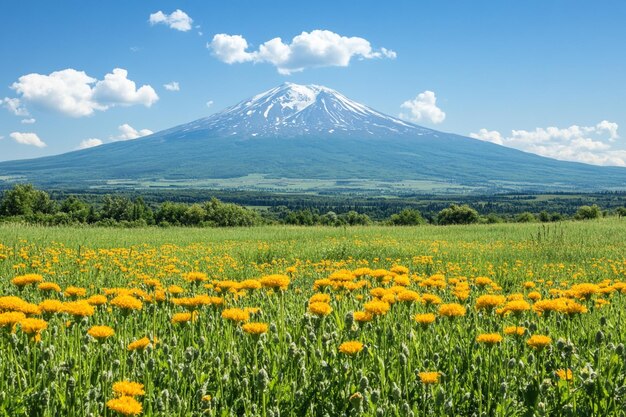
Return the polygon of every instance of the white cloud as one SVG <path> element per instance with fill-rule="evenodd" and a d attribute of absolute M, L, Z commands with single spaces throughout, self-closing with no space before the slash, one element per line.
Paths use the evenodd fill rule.
<path fill-rule="evenodd" d="M 408 110 L 408 113 L 400 113 L 400 117 L 414 122 L 427 121 L 437 124 L 443 122 L 445 119 L 446 115 L 436 104 L 436 96 L 434 92 L 428 90 L 421 93 L 413 100 L 408 100 L 401 104 L 401 108 Z"/>
<path fill-rule="evenodd" d="M 164 24 L 168 25 L 172 29 L 173 29 L 185 32 L 191 30 L 193 20 L 183 11 L 178 9 L 168 15 L 160 11 L 150 14 L 149 21 L 151 25 L 160 24 Z"/>
<path fill-rule="evenodd" d="M 206 102 L 206 106 L 209 107 L 211 107 L 214 103 L 214 101 L 212 100 L 210 100 Z"/>
<path fill-rule="evenodd" d="M 128 124 L 126 123 L 118 126 L 118 130 L 120 131 L 121 135 L 111 138 L 114 140 L 131 140 L 135 139 L 152 134 L 153 131 L 146 129 L 137 130 Z"/>
<path fill-rule="evenodd" d="M 25 116 L 29 116 L 29 112 L 23 105 L 19 98 L 11 98 L 5 97 L 4 99 L 0 99 L 0 103 L 9 111 L 15 115 L 24 117 Z"/>
<path fill-rule="evenodd" d="M 170 82 L 172 83 L 168 83 L 163 85 L 166 90 L 171 91 L 179 91 L 180 89 L 179 83 L 175 81 Z"/>
<path fill-rule="evenodd" d="M 88 116 L 97 111 L 104 111 L 112 107 L 121 106 L 129 106 L 139 104 L 149 107 L 159 99 L 152 86 L 146 85 L 136 88 L 135 82 L 127 78 L 128 73 L 125 69 L 115 68 L 112 72 L 105 75 L 104 79 L 99 81 L 84 72 L 69 68 L 64 70 L 53 72 L 48 75 L 33 73 L 22 76 L 11 87 L 26 101 L 42 108 L 53 110 L 69 116 L 76 117 Z"/>
<path fill-rule="evenodd" d="M 248 62 L 261 63 L 269 63 L 275 66 L 279 73 L 287 75 L 296 72 L 300 72 L 307 68 L 334 66 L 346 67 L 353 57 L 361 59 L 388 58 L 392 59 L 397 56 L 395 52 L 384 48 L 375 51 L 368 40 L 358 37 L 346 37 L 327 30 L 314 30 L 310 32 L 303 32 L 292 39 L 290 43 L 285 43 L 278 37 L 262 43 L 256 51 L 248 51 L 248 42 L 242 35 L 216 34 L 207 46 L 216 58 L 228 64 Z"/>
<path fill-rule="evenodd" d="M 472 138 L 494 143 L 499 145 L 503 145 L 503 139 L 501 134 L 497 131 L 490 131 L 484 128 L 481 128 L 478 133 L 471 133 L 468 135 Z"/>
<path fill-rule="evenodd" d="M 510 135 L 505 137 L 499 131 L 490 131 L 486 129 L 480 129 L 478 133 L 470 133 L 470 137 L 518 149 L 524 151 L 556 159 L 600 165 L 609 165 L 626 166 L 626 150 L 614 148 L 614 142 L 619 139 L 617 123 L 604 120 L 594 126 L 581 126 L 575 125 L 565 128 L 550 127 L 531 130 L 512 130 Z"/>
<path fill-rule="evenodd" d="M 84 140 L 79 144 L 78 149 L 86 149 L 102 145 L 103 141 L 99 139 L 95 138 L 89 138 Z"/>
<path fill-rule="evenodd" d="M 23 124 L 33 124 L 37 121 L 36 120 L 35 118 L 29 118 L 25 119 L 22 119 L 21 122 Z"/>
<path fill-rule="evenodd" d="M 42 148 L 47 146 L 38 136 L 38 135 L 34 133 L 30 133 L 12 132 L 9 136 L 19 144 L 27 145 Z"/>

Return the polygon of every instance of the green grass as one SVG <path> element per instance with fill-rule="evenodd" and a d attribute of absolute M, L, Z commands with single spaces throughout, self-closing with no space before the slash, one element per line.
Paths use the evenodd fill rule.
<path fill-rule="evenodd" d="M 119 416 L 106 405 L 113 397 L 112 384 L 125 379 L 144 384 L 145 395 L 138 397 L 145 416 L 414 416 L 467 415 L 523 417 L 577 415 L 624 416 L 626 373 L 623 324 L 626 296 L 618 291 L 577 300 L 589 312 L 571 317 L 559 312 L 538 316 L 533 310 L 502 316 L 475 308 L 478 297 L 486 293 L 519 294 L 532 304 L 532 291 L 547 299 L 579 282 L 600 283 L 604 286 L 626 281 L 626 222 L 611 218 L 598 221 L 551 224 L 506 224 L 475 226 L 393 228 L 389 227 L 315 228 L 277 226 L 240 229 L 165 229 L 51 228 L 0 224 L 0 310 L 5 296 L 17 296 L 36 305 L 45 299 L 69 300 L 63 293 L 46 294 L 31 285 L 21 290 L 10 281 L 16 276 L 35 272 L 65 288 L 73 285 L 84 288 L 88 297 L 114 287 L 132 289 L 143 302 L 142 310 L 126 312 L 110 303 L 96 308 L 94 316 L 76 319 L 64 312 L 44 315 L 48 325 L 36 343 L 18 327 L 0 327 L 0 416 Z M 408 288 L 421 294 L 437 294 L 444 303 L 461 303 L 466 309 L 466 315 L 452 319 L 441 316 L 427 329 L 413 321 L 415 313 L 439 313 L 436 306 L 396 301 L 386 314 L 363 324 L 354 323 L 352 313 L 363 310 L 373 287 L 398 288 L 402 274 L 381 280 L 372 272 L 353 281 L 370 285 L 351 290 L 313 287 L 315 282 L 343 269 L 390 269 L 399 265 L 409 268 Z M 276 274 L 289 274 L 291 283 L 286 291 L 250 290 L 237 294 L 185 282 L 184 272 L 204 271 L 213 285 Z M 223 298 L 225 305 L 197 305 L 198 321 L 178 325 L 171 322 L 172 315 L 186 310 L 172 302 L 171 284 L 182 286 L 186 297 L 203 294 Z M 249 320 L 269 324 L 269 332 L 259 337 L 245 334 L 240 326 L 221 317 L 223 308 L 260 307 L 261 311 Z M 330 296 L 331 313 L 321 318 L 307 311 L 307 299 L 319 291 Z M 85 333 L 95 324 L 113 327 L 115 335 L 99 343 Z M 531 334 L 549 335 L 553 341 L 543 352 L 530 348 L 526 342 Z M 480 333 L 500 333 L 505 339 L 492 349 L 475 342 Z M 144 336 L 159 342 L 143 351 L 128 351 L 127 344 Z M 338 346 L 355 339 L 366 347 L 353 357 L 340 352 Z M 422 384 L 419 372 L 440 372 L 441 379 L 435 386 Z M 518 338 L 504 335 L 505 326 L 525 326 L 526 334 Z M 159 281 L 168 299 L 153 303 L 155 281 Z M 556 370 L 572 369 L 573 381 L 559 380 Z M 488 277 L 498 285 L 482 287 L 476 277 Z M 467 282 L 467 299 L 457 295 Z M 601 307 L 596 299 L 610 301 Z"/>

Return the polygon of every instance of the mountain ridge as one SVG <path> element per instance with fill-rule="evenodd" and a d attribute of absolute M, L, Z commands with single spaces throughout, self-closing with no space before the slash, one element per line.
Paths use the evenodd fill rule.
<path fill-rule="evenodd" d="M 350 180 L 380 182 L 420 181 L 465 186 L 478 190 L 502 191 L 526 189 L 565 190 L 603 190 L 626 189 L 626 168 L 595 166 L 551 159 L 475 139 L 425 128 L 384 114 L 347 98 L 340 93 L 323 86 L 287 83 L 251 97 L 212 115 L 131 141 L 122 141 L 59 155 L 35 159 L 0 163 L 0 176 L 7 181 L 29 181 L 42 186 L 64 187 L 70 184 L 88 187 L 108 185 L 127 180 L 136 184 L 168 184 L 175 181 L 192 185 L 210 179 L 235 179 L 257 175 L 278 180 L 282 178 L 290 179 L 336 181 Z"/>

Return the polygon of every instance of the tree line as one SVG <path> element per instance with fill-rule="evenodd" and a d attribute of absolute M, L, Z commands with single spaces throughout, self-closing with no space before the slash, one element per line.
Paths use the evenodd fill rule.
<path fill-rule="evenodd" d="M 276 206 L 263 209 L 249 208 L 238 204 L 224 202 L 214 198 L 204 202 L 188 203 L 167 201 L 149 204 L 140 196 L 133 198 L 123 195 L 103 195 L 99 202 L 87 201 L 73 194 L 60 199 L 54 199 L 45 191 L 37 189 L 29 184 L 19 184 L 3 192 L 0 202 L 0 221 L 17 221 L 45 225 L 76 225 L 80 224 L 102 226 L 137 227 L 153 225 L 165 227 L 170 226 L 220 227 L 253 226 L 268 224 L 346 226 L 378 224 L 402 225 L 420 225 L 428 223 L 440 225 L 513 222 L 554 222 L 571 218 L 579 220 L 595 219 L 608 215 L 626 216 L 626 207 L 619 207 L 612 212 L 602 211 L 597 204 L 579 206 L 574 215 L 543 211 L 538 213 L 522 212 L 513 217 L 505 218 L 495 213 L 480 214 L 477 210 L 466 204 L 451 204 L 427 220 L 418 209 L 405 208 L 381 220 L 374 220 L 366 214 L 351 210 L 340 214 L 330 210 L 323 212 L 317 208 L 291 209 L 285 206 Z"/>

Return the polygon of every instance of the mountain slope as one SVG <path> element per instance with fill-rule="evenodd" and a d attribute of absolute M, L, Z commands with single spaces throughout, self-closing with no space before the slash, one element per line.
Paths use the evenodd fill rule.
<path fill-rule="evenodd" d="M 550 159 L 474 139 L 423 128 L 380 113 L 325 87 L 284 84 L 213 115 L 136 140 L 109 144 L 56 156 L 29 160 L 0 163 L 0 176 L 19 177 L 45 186 L 97 185 L 110 180 L 154 181 L 235 178 L 253 174 L 261 174 L 273 178 L 345 180 L 350 179 L 389 181 L 417 180 L 466 185 L 490 190 L 525 188 L 537 189 L 594 190 L 626 187 L 626 168 L 600 167 Z"/>

